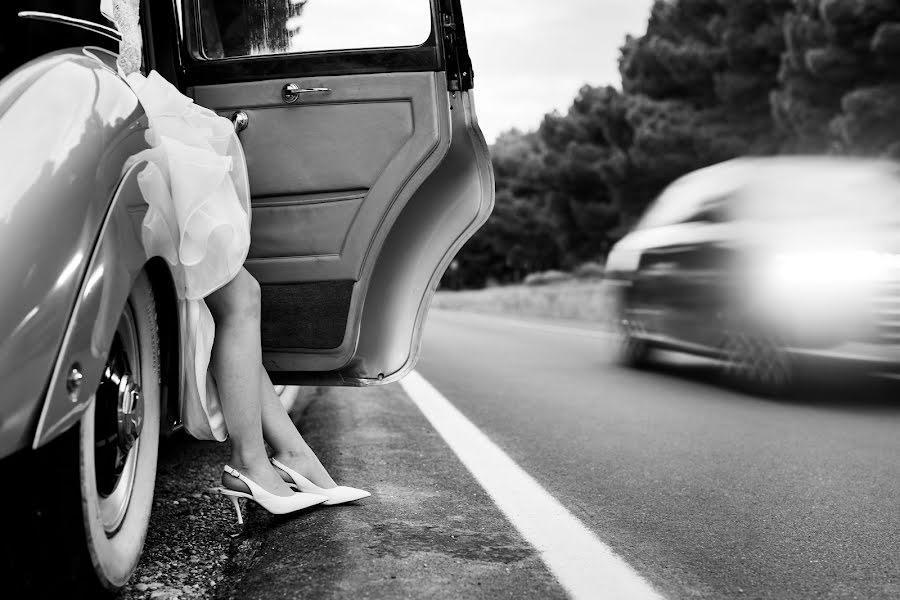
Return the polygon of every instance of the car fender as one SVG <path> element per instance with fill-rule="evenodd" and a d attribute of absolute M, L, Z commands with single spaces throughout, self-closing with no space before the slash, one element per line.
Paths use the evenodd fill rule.
<path fill-rule="evenodd" d="M 141 225 L 146 208 L 136 179 L 143 167 L 143 163 L 132 166 L 126 173 L 112 200 L 78 295 L 52 374 L 32 445 L 36 448 L 45 444 L 77 422 L 91 399 L 105 369 L 107 356 L 119 319 L 135 280 L 148 262 L 141 240 Z M 159 341 L 153 347 L 154 374 L 159 379 L 162 369 Z M 80 375 L 80 386 L 70 376 L 76 370 Z"/>
<path fill-rule="evenodd" d="M 98 316 L 94 293 L 103 291 L 103 310 L 122 309 L 107 280 L 116 270 L 138 268 L 147 260 L 132 226 L 126 235 L 121 213 L 140 199 L 135 168 L 123 177 L 122 170 L 126 158 L 147 147 L 144 137 L 146 118 L 133 92 L 115 71 L 115 55 L 99 48 L 75 48 L 45 55 L 19 68 L 0 82 L 0 162 L 4 167 L 4 184 L 0 188 L 0 330 L 0 379 L 4 382 L 0 406 L 0 458 L 29 445 L 40 446 L 76 420 L 87 398 L 73 402 L 48 384 L 59 381 L 59 362 L 71 357 L 71 343 L 80 338 L 73 329 Z M 103 323 L 92 341 L 102 355 L 108 346 L 102 344 Z M 119 249 L 109 249 L 114 235 Z M 90 270 L 103 264 L 104 271 Z"/>

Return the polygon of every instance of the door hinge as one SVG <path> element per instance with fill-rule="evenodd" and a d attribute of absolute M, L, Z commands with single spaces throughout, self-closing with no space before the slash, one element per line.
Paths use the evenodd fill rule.
<path fill-rule="evenodd" d="M 466 48 L 462 46 L 456 21 L 452 13 L 442 13 L 441 19 L 448 84 L 448 90 L 452 92 L 468 90 L 472 88 L 472 80 L 471 69 Z"/>
<path fill-rule="evenodd" d="M 456 26 L 452 14 L 444 13 L 442 16 L 442 28 L 444 41 L 446 64 L 446 69 L 448 81 L 448 90 L 452 92 L 460 91 L 461 85 L 461 75 L 459 65 L 458 49 L 456 41 Z"/>

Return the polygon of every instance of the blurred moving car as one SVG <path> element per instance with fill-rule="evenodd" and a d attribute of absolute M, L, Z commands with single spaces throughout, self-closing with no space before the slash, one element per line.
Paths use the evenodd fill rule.
<path fill-rule="evenodd" d="M 798 365 L 821 359 L 847 360 L 872 371 L 900 372 L 900 166 L 893 162 L 821 157 L 741 158 L 690 173 L 670 185 L 649 208 L 637 226 L 610 251 L 606 273 L 615 290 L 618 322 L 622 336 L 622 360 L 633 365 L 644 363 L 654 348 L 669 349 L 720 359 L 728 375 L 743 386 L 762 393 L 783 393 L 796 379 Z"/>
<path fill-rule="evenodd" d="M 366 386 L 393 382 L 413 368 L 431 296 L 452 257 L 489 216 L 493 201 L 493 176 L 487 146 L 477 123 L 472 96 L 473 80 L 459 0 L 417 0 L 406 3 L 401 24 L 382 2 L 325 2 L 304 14 L 304 3 L 290 0 L 143 0 L 144 72 L 154 69 L 198 103 L 234 120 L 246 156 L 252 200 L 252 241 L 246 266 L 261 284 L 263 360 L 275 383 Z M 0 162 L 5 168 L 0 195 L 0 471 L 4 484 L 0 508 L 23 535 L 8 534 L 0 548 L 0 567 L 8 584 L 65 582 L 66 597 L 95 597 L 98 589 L 115 590 L 125 585 L 140 557 L 152 506 L 159 434 L 177 430 L 181 422 L 180 383 L 189 367 L 172 273 L 164 258 L 146 255 L 140 241 L 145 205 L 136 181 L 144 163 L 122 171 L 127 158 L 146 148 L 147 119 L 131 88 L 116 73 L 118 34 L 100 14 L 100 0 L 10 0 L 0 10 Z"/>

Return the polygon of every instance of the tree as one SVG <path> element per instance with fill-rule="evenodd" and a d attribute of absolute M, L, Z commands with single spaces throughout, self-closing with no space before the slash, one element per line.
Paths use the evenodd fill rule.
<path fill-rule="evenodd" d="M 538 132 L 545 148 L 541 177 L 548 185 L 546 196 L 552 220 L 556 229 L 556 239 L 562 253 L 560 267 L 570 268 L 587 260 L 596 260 L 605 255 L 611 243 L 608 233 L 618 227 L 626 198 L 621 194 L 628 177 L 627 150 L 633 140 L 633 133 L 625 118 L 626 110 L 622 94 L 614 88 L 583 86 L 566 115 L 554 113 L 546 116 Z"/>
<path fill-rule="evenodd" d="M 649 203 L 667 184 L 690 171 L 738 156 L 784 152 L 836 152 L 900 157 L 900 6 L 897 0 L 656 0 L 644 36 L 627 36 L 620 55 L 621 88 L 583 86 L 566 113 L 549 113 L 534 133 L 508 132 L 492 147 L 498 187 L 497 208 L 488 224 L 461 253 L 464 285 L 479 285 L 489 278 L 502 282 L 517 280 L 529 271 L 571 267 L 581 261 L 597 259 L 624 234 Z"/>
<path fill-rule="evenodd" d="M 894 0 L 796 0 L 793 8 L 786 18 L 786 51 L 782 59 L 778 89 L 772 93 L 773 113 L 787 138 L 786 151 L 827 151 L 868 155 L 887 154 L 900 157 L 900 111 L 897 99 L 900 92 L 900 5 Z"/>
<path fill-rule="evenodd" d="M 444 278 L 443 282 L 446 287 L 481 287 L 490 281 L 504 283 L 519 281 L 530 272 L 555 268 L 559 265 L 559 249 L 554 236 L 555 228 L 550 219 L 545 201 L 546 183 L 542 177 L 544 148 L 539 136 L 534 132 L 526 134 L 513 130 L 501 135 L 491 149 L 497 189 L 494 211 L 489 220 L 458 254 L 454 271 Z"/>
<path fill-rule="evenodd" d="M 679 176 L 693 170 L 740 155 L 771 153 L 779 144 L 770 109 L 769 94 L 776 83 L 784 43 L 781 33 L 783 16 L 791 6 L 790 0 L 681 0 L 672 2 L 660 0 L 653 5 L 646 35 L 639 37 L 628 37 L 622 51 L 620 66 L 626 98 L 626 118 L 635 135 L 628 153 L 632 182 L 632 212 L 640 212 L 663 187 Z"/>

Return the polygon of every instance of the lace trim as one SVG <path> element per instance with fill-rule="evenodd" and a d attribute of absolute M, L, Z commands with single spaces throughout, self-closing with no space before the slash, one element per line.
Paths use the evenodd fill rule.
<path fill-rule="evenodd" d="M 140 71 L 142 59 L 142 38 L 139 19 L 139 0 L 113 0 L 112 15 L 115 24 L 122 37 L 119 49 L 119 56 L 117 60 L 117 66 L 124 76 Z"/>

